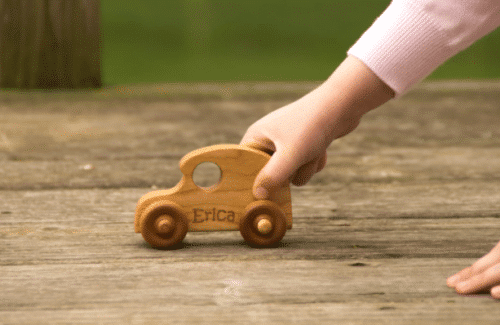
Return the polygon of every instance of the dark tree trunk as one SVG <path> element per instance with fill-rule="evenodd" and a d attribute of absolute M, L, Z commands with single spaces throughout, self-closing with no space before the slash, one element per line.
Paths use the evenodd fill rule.
<path fill-rule="evenodd" d="M 100 58 L 99 5 L 99 0 L 0 0 L 0 88 L 23 88 L 27 89 L 44 88 L 89 88 L 101 86 Z"/>

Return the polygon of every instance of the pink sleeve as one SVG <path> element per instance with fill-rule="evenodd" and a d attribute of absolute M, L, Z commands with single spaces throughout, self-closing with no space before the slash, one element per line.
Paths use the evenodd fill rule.
<path fill-rule="evenodd" d="M 348 54 L 356 57 L 363 62 L 389 86 L 395 91 L 397 96 L 402 94 L 415 84 L 423 79 L 449 58 L 466 48 L 480 38 L 491 32 L 500 25 L 500 0 L 393 0 L 389 6 L 373 24 L 349 50 Z"/>

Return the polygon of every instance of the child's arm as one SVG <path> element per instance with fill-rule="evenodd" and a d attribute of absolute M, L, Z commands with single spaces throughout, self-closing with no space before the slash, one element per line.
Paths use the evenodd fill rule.
<path fill-rule="evenodd" d="M 324 84 L 302 98 L 269 114 L 251 126 L 242 139 L 242 143 L 273 153 L 272 158 L 257 177 L 254 186 L 254 197 L 261 199 L 270 197 L 279 185 L 290 181 L 296 185 L 302 185 L 325 166 L 327 148 L 332 141 L 347 134 L 356 128 L 362 115 L 386 102 L 395 95 L 400 95 L 429 74 L 442 63 L 500 25 L 500 0 L 393 0 L 389 7 L 348 52 L 349 56 Z M 448 285 L 455 288 L 459 293 L 473 293 L 490 288 L 492 297 L 500 299 L 500 242 L 495 248 L 472 266 L 449 278 Z"/>
<path fill-rule="evenodd" d="M 382 104 L 395 95 L 401 95 L 445 61 L 500 25 L 500 0 L 393 0 L 390 5 L 348 52 L 349 56 L 338 68 L 325 83 L 317 89 L 295 102 L 277 110 L 253 124 L 242 139 L 242 143 L 260 148 L 274 153 L 273 157 L 257 178 L 254 187 L 255 196 L 261 198 L 267 197 L 280 183 L 290 181 L 296 185 L 303 185 L 318 171 L 323 168 L 326 158 L 326 149 L 333 140 L 349 133 L 357 126 L 362 115 Z"/>
<path fill-rule="evenodd" d="M 252 125 L 247 131 L 240 143 L 273 153 L 270 160 L 257 177 L 254 186 L 254 196 L 259 199 L 266 199 L 280 186 L 291 181 L 294 185 L 305 185 L 313 175 L 324 167 L 326 160 L 326 150 L 332 141 L 347 134 L 356 128 L 362 115 L 386 102 L 394 96 L 394 92 L 377 77 L 374 73 L 355 57 L 349 56 L 323 84 L 313 91 L 296 101 L 269 114 Z"/>
<path fill-rule="evenodd" d="M 427 76 L 448 59 L 468 47 L 477 40 L 494 30 L 500 25 L 500 0 L 393 0 L 391 4 L 373 24 L 349 50 L 348 53 L 360 59 L 399 95 L 403 94 L 415 84 Z"/>

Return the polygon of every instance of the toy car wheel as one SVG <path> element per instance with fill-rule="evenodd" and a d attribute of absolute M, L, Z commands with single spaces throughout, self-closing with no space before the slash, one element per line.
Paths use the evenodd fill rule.
<path fill-rule="evenodd" d="M 188 228 L 188 221 L 180 206 L 172 202 L 159 202 L 148 207 L 144 213 L 144 216 L 140 223 L 142 238 L 152 246 L 158 248 L 166 248 L 172 246 L 181 242 L 186 235 Z"/>
<path fill-rule="evenodd" d="M 286 233 L 286 222 L 285 215 L 276 203 L 269 201 L 256 201 L 247 206 L 245 216 L 240 221 L 239 229 L 242 236 L 251 246 L 264 247 L 272 245 L 280 241 Z"/>

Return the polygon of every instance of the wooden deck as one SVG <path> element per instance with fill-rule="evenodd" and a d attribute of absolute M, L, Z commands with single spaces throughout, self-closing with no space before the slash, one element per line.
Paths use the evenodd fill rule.
<path fill-rule="evenodd" d="M 327 167 L 306 186 L 292 189 L 294 225 L 277 249 L 254 249 L 246 246 L 238 232 L 188 233 L 181 249 L 169 251 L 151 249 L 132 228 L 136 200 L 153 188 L 170 188 L 181 179 L 177 163 L 184 154 L 199 147 L 220 143 L 238 143 L 246 128 L 256 119 L 309 91 L 315 83 L 168 85 L 117 87 L 89 93 L 0 92 L 0 324 L 499 324 L 500 304 L 486 295 L 462 297 L 445 286 L 446 277 L 465 267 L 490 250 L 500 239 L 500 82 L 425 83 L 405 96 L 367 115 L 354 133 L 332 144 Z"/>

